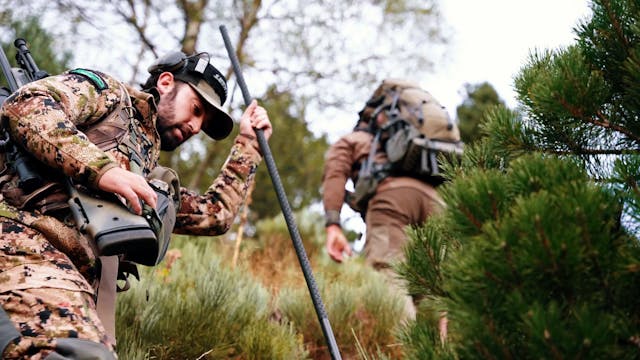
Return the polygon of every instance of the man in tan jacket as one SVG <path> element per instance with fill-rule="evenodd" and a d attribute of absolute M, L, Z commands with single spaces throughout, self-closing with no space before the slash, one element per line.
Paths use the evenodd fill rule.
<path fill-rule="evenodd" d="M 404 258 L 403 248 L 407 241 L 406 228 L 411 225 L 420 225 L 431 215 L 444 205 L 432 184 L 410 176 L 387 173 L 378 177 L 379 182 L 373 195 L 366 204 L 366 209 L 360 209 L 366 224 L 366 240 L 364 251 L 366 263 L 384 274 L 391 285 L 390 291 L 406 295 L 405 314 L 410 319 L 415 318 L 415 307 L 402 282 L 392 268 L 392 264 Z M 374 107 L 370 100 L 360 114 L 360 118 L 353 132 L 344 136 L 332 145 L 326 154 L 322 188 L 326 231 L 326 248 L 331 258 L 337 262 L 342 262 L 346 255 L 352 255 L 352 250 L 340 226 L 340 212 L 346 196 L 345 184 L 350 180 L 357 184 L 363 162 L 370 156 L 370 151 L 374 138 L 371 121 L 381 125 L 388 121 L 388 112 Z M 391 86 L 420 88 L 417 84 L 404 80 L 387 79 L 384 83 Z M 388 161 L 380 143 L 376 142 L 377 146 L 373 162 L 382 165 Z M 374 94 L 373 100 L 382 94 Z"/>

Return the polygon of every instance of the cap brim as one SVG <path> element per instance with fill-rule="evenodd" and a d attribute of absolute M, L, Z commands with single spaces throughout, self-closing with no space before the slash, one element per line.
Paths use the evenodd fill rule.
<path fill-rule="evenodd" d="M 209 87 L 203 79 L 197 86 L 187 81 L 187 82 L 209 105 L 208 110 L 211 111 L 210 115 L 206 118 L 202 126 L 202 130 L 210 137 L 215 140 L 220 140 L 226 138 L 232 131 L 234 122 L 230 115 L 221 107 L 220 99 L 211 95 L 213 91 L 211 88 L 211 93 L 200 88 L 202 86 Z"/>

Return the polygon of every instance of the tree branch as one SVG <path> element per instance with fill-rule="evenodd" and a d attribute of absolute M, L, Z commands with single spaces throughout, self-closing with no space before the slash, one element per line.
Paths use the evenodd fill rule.
<path fill-rule="evenodd" d="M 144 20 L 148 18 L 149 8 L 148 4 L 145 4 L 144 12 L 146 16 L 138 17 L 136 14 L 135 5 L 133 0 L 128 0 L 127 3 L 129 6 L 131 13 L 130 15 L 127 14 L 122 10 L 118 7 L 114 10 L 122 17 L 125 22 L 130 24 L 142 42 L 154 55 L 154 56 L 158 56 L 155 49 L 155 45 L 151 41 L 146 35 L 146 21 L 139 25 L 138 20 L 140 18 Z"/>
<path fill-rule="evenodd" d="M 244 6 L 248 3 L 243 3 L 243 11 L 242 16 L 239 20 L 241 28 L 239 37 L 235 47 L 238 60 L 242 64 L 244 61 L 243 50 L 249 35 L 250 30 L 257 24 L 258 20 L 257 15 L 262 3 L 262 0 L 253 0 L 251 6 Z M 203 180 L 203 177 L 210 163 L 210 161 L 215 155 L 213 152 L 213 146 L 209 146 L 205 158 L 206 160 L 199 163 L 191 182 L 190 188 L 197 188 Z M 228 80 L 233 73 L 231 65 L 224 74 Z"/>
<path fill-rule="evenodd" d="M 565 151 L 548 148 L 543 150 L 547 153 L 558 155 L 633 155 L 640 154 L 640 149 L 596 149 L 582 148 L 576 149 L 569 151 Z"/>
<path fill-rule="evenodd" d="M 616 124 L 612 124 L 604 115 L 601 111 L 597 111 L 596 115 L 599 121 L 591 118 L 584 118 L 584 120 L 593 124 L 604 128 L 608 128 L 621 133 L 634 140 L 640 143 L 640 137 L 629 130 Z"/>

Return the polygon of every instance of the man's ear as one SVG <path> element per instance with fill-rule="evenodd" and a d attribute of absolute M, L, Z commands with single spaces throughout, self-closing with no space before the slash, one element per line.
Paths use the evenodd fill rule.
<path fill-rule="evenodd" d="M 172 90 L 175 85 L 175 80 L 173 74 L 170 72 L 164 72 L 159 75 L 156 86 L 160 94 L 163 94 L 168 93 Z"/>

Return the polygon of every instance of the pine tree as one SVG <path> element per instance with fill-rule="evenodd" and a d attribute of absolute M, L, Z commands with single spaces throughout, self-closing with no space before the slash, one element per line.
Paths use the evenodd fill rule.
<path fill-rule="evenodd" d="M 410 283 L 410 292 L 423 299 L 417 321 L 406 328 L 403 336 L 409 358 L 556 359 L 634 359 L 640 356 L 640 250 L 637 236 L 640 165 L 638 153 L 640 142 L 639 102 L 640 80 L 640 3 L 628 0 L 594 0 L 591 4 L 592 16 L 576 26 L 577 43 L 564 49 L 534 53 L 515 80 L 520 109 L 515 111 L 499 107 L 493 109 L 482 128 L 486 138 L 466 149 L 461 165 L 450 164 L 447 171 L 452 180 L 440 189 L 448 207 L 441 216 L 429 220 L 423 228 L 413 230 L 406 261 L 397 268 Z M 437 334 L 437 314 L 445 310 L 449 323 L 447 340 L 442 344 Z"/>

